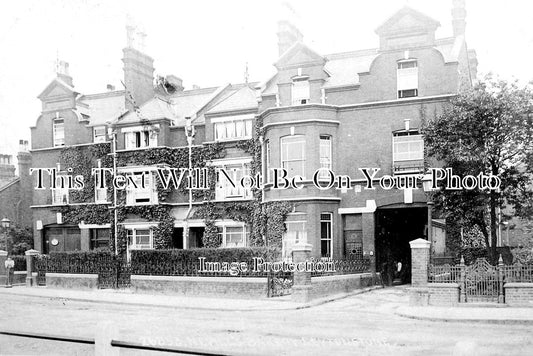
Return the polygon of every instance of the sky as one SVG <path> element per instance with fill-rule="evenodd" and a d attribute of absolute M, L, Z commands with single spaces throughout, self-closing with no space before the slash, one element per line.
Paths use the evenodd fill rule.
<path fill-rule="evenodd" d="M 56 60 L 68 61 L 76 90 L 84 94 L 104 92 L 108 83 L 121 90 L 122 66 L 122 50 L 126 44 L 126 23 L 132 23 L 144 30 L 147 35 L 145 52 L 154 58 L 156 74 L 173 74 L 183 79 L 185 88 L 213 86 L 243 82 L 247 63 L 250 81 L 264 81 L 274 73 L 273 64 L 277 58 L 277 21 L 288 17 L 289 7 L 295 11 L 291 16 L 304 35 L 304 42 L 318 53 L 326 54 L 378 47 L 378 38 L 374 31 L 382 23 L 403 6 L 408 5 L 439 21 L 441 25 L 436 34 L 437 38 L 452 36 L 451 17 L 452 0 L 292 0 L 287 1 L 229 0 L 168 0 L 133 1 L 129 0 L 21 0 L 0 2 L 0 153 L 17 155 L 19 139 L 30 140 L 30 127 L 34 125 L 40 113 L 41 104 L 37 97 L 55 76 Z M 477 51 L 480 75 L 491 72 L 505 79 L 516 79 L 524 83 L 533 79 L 533 26 L 531 22 L 533 2 L 529 0 L 466 0 L 467 18 L 466 37 L 469 48 Z"/>

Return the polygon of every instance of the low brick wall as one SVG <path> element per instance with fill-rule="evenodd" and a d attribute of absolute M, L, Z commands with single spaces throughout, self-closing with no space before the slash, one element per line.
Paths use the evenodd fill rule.
<path fill-rule="evenodd" d="M 131 287 L 134 291 L 142 293 L 158 293 L 197 296 L 210 296 L 247 299 L 266 298 L 268 290 L 267 282 L 267 278 L 251 277 L 199 277 L 177 276 L 159 276 L 131 275 Z"/>
<path fill-rule="evenodd" d="M 54 288 L 79 289 L 97 289 L 98 281 L 98 274 L 76 274 L 54 273 L 46 273 L 46 286 Z"/>
<path fill-rule="evenodd" d="M 313 277 L 311 279 L 311 284 L 312 288 L 311 293 L 311 298 L 318 298 L 330 295 L 352 292 L 352 291 L 373 285 L 375 278 L 379 278 L 379 273 L 375 276 L 371 273 L 363 273 L 359 274 L 354 274 Z"/>
<path fill-rule="evenodd" d="M 533 283 L 505 283 L 504 287 L 505 291 L 505 303 L 511 306 L 533 307 Z"/>
<path fill-rule="evenodd" d="M 459 303 L 459 299 L 460 291 L 459 284 L 455 283 L 427 283 L 428 297 L 428 305 L 439 306 L 455 306 Z"/>

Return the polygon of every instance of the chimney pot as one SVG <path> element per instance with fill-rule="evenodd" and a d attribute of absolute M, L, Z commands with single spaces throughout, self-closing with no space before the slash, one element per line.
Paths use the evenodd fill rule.
<path fill-rule="evenodd" d="M 115 90 L 115 86 L 110 84 L 107 84 L 107 90 L 109 91 L 113 91 Z"/>

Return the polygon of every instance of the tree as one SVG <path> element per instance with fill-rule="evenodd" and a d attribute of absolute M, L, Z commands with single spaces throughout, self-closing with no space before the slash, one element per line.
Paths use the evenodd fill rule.
<path fill-rule="evenodd" d="M 444 212 L 455 218 L 459 218 L 471 225 L 477 225 L 483 234 L 490 258 L 494 263 L 497 258 L 496 250 L 499 213 L 503 207 L 512 207 L 516 215 L 525 217 L 533 211 L 532 171 L 533 165 L 533 89 L 531 85 L 521 87 L 515 82 L 508 82 L 487 76 L 484 80 L 456 96 L 444 109 L 442 114 L 424 123 L 423 132 L 428 156 L 442 162 L 444 166 L 452 168 L 455 174 L 462 176 L 470 174 L 476 176 L 480 173 L 498 175 L 501 180 L 500 190 L 479 189 L 454 191 L 442 189 L 434 195 L 435 204 Z"/>

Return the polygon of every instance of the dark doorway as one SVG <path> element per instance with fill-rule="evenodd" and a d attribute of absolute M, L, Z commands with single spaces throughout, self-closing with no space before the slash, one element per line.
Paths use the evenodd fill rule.
<path fill-rule="evenodd" d="M 81 234 L 80 229 L 76 226 L 50 225 L 45 227 L 44 232 L 43 253 L 47 254 L 51 252 L 59 252 L 81 250 Z"/>
<path fill-rule="evenodd" d="M 204 247 L 203 240 L 204 232 L 205 228 L 203 227 L 191 227 L 189 231 L 190 231 L 189 240 L 189 248 L 199 248 Z"/>
<path fill-rule="evenodd" d="M 179 249 L 183 249 L 183 233 L 184 229 L 182 227 L 178 227 L 173 229 L 172 242 L 172 248 Z"/>
<path fill-rule="evenodd" d="M 418 238 L 426 238 L 427 224 L 427 208 L 421 207 L 419 208 L 384 208 L 376 210 L 376 263 L 377 269 L 381 272 L 383 280 L 386 285 L 411 283 L 411 255 L 409 242 Z M 401 268 L 398 272 L 398 263 L 401 263 Z"/>

